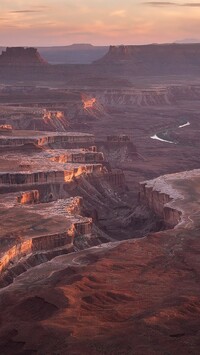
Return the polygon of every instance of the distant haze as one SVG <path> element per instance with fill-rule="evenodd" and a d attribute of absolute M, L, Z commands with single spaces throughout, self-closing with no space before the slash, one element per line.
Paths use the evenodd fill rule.
<path fill-rule="evenodd" d="M 40 54 L 45 60 L 51 64 L 89 64 L 99 59 L 105 55 L 108 51 L 109 47 L 107 46 L 93 46 L 89 44 L 74 44 L 69 46 L 41 47 L 37 47 Z M 7 48 L 5 47 L 0 47 L 0 54 Z"/>
<path fill-rule="evenodd" d="M 183 40 L 179 40 L 175 41 L 175 43 L 179 43 L 182 44 L 187 43 L 185 44 L 189 43 L 187 44 L 192 43 L 200 43 L 200 40 L 198 39 L 181 39 Z"/>
<path fill-rule="evenodd" d="M 95 45 L 124 44 L 138 44 L 153 43 L 174 42 L 178 38 L 196 38 L 196 34 L 200 33 L 200 4 L 199 0 L 186 1 L 182 0 L 166 1 L 122 0 L 33 0 L 14 0 L 10 1 L 6 0 L 0 0 L 0 46 L 52 46 L 56 45 L 61 46 L 73 43 L 91 43 Z"/>

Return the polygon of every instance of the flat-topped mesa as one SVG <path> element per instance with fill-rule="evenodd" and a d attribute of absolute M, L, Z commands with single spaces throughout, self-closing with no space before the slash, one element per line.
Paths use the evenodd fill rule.
<path fill-rule="evenodd" d="M 133 54 L 133 48 L 136 46 L 126 46 L 123 45 L 119 46 L 110 46 L 108 53 L 101 59 L 99 59 L 103 61 L 116 60 L 125 60 L 130 58 L 131 54 Z"/>
<path fill-rule="evenodd" d="M 120 64 L 131 64 L 136 72 L 136 75 L 139 69 L 145 72 L 149 73 L 150 70 L 166 72 L 171 71 L 181 72 L 184 70 L 199 71 L 200 61 L 200 44 L 175 44 L 160 44 L 138 45 L 132 45 L 110 46 L 109 50 L 106 55 L 94 63 L 101 64 L 107 63 Z"/>
<path fill-rule="evenodd" d="M 4 50 L 0 56 L 0 65 L 5 65 L 3 66 L 9 65 L 13 66 L 17 65 L 24 66 L 47 65 L 48 64 L 41 56 L 36 48 L 14 47 L 7 47 L 5 51 Z"/>

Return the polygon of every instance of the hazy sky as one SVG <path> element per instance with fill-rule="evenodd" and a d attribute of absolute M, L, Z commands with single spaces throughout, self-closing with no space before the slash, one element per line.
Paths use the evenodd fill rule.
<path fill-rule="evenodd" d="M 90 43 L 99 45 L 120 44 L 126 44 L 158 42 L 170 42 L 181 39 L 195 38 L 200 40 L 200 0 L 151 1 L 139 0 L 0 0 L 0 46 L 35 45 L 33 46 L 46 45 L 65 45 L 73 43 Z"/>

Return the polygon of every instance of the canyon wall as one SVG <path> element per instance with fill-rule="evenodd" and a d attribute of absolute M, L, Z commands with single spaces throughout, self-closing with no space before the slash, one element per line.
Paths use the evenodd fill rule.
<path fill-rule="evenodd" d="M 181 209 L 175 206 L 173 206 L 173 202 L 178 198 L 178 194 L 173 191 L 168 190 L 164 184 L 160 187 L 154 186 L 154 180 L 147 182 L 140 183 L 140 191 L 139 196 L 140 202 L 147 204 L 148 207 L 155 212 L 155 214 L 162 218 L 165 224 L 169 228 L 173 228 L 181 222 L 182 213 Z"/>
<path fill-rule="evenodd" d="M 80 166 L 68 168 L 69 169 L 58 171 L 52 171 L 54 170 L 48 171 L 49 170 L 43 171 L 34 172 L 4 173 L 0 173 L 0 185 L 7 185 L 5 184 L 14 185 L 33 184 L 50 183 L 61 182 L 61 183 L 70 181 L 80 175 L 85 174 L 100 173 L 102 170 L 102 164 L 88 164 Z"/>
<path fill-rule="evenodd" d="M 92 230 L 92 219 L 86 219 L 86 218 L 81 221 L 76 222 L 70 226 L 69 230 L 63 233 L 58 233 L 50 235 L 39 236 L 35 238 L 29 239 L 22 242 L 15 242 L 15 245 L 9 248 L 4 252 L 0 254 L 0 274 L 5 271 L 7 267 L 18 262 L 22 258 L 37 252 L 42 251 L 54 250 L 54 249 L 63 247 L 67 245 L 69 247 L 73 245 L 73 241 L 75 237 L 83 236 L 84 235 L 91 234 Z"/>
<path fill-rule="evenodd" d="M 102 178 L 110 184 L 115 187 L 121 188 L 120 187 L 124 188 L 125 186 L 125 176 L 122 170 L 114 170 L 111 172 L 109 172 L 103 175 Z"/>
<path fill-rule="evenodd" d="M 91 92 L 91 95 L 95 96 L 104 106 L 106 108 L 107 106 L 120 107 L 134 106 L 141 107 L 155 106 L 176 105 L 179 101 L 186 100 L 199 100 L 200 94 L 200 87 L 197 85 L 169 85 L 157 85 L 150 88 L 142 89 L 125 87 L 124 89 L 117 88 L 113 88 L 105 89 L 100 88 Z"/>
<path fill-rule="evenodd" d="M 39 132 L 34 133 L 32 137 L 30 136 L 23 136 L 22 133 L 20 137 L 14 135 L 10 136 L 11 135 L 5 134 L 0 134 L 0 147 L 7 147 L 5 146 L 12 147 L 22 146 L 25 144 L 35 144 L 41 147 L 47 145 L 58 148 L 71 148 L 86 146 L 94 144 L 94 136 L 89 134 L 71 133 L 54 133 L 50 132 L 38 133 Z M 15 133 L 16 135 L 16 130 Z"/>
<path fill-rule="evenodd" d="M 122 170 L 112 170 L 104 159 L 104 155 L 94 144 L 94 135 L 85 133 L 69 132 L 44 132 L 12 130 L 8 133 L 4 130 L 0 135 L 0 220 L 0 286 L 4 287 L 13 281 L 16 276 L 21 274 L 29 268 L 51 259 L 58 255 L 64 254 L 83 249 L 113 240 L 111 236 L 103 229 L 101 224 L 106 218 L 112 225 L 113 209 L 119 208 L 121 214 L 121 204 L 123 208 L 122 214 L 126 214 L 129 207 L 124 204 L 120 198 L 120 194 L 125 187 L 125 179 Z M 108 144 L 131 144 L 128 136 L 120 135 L 117 139 L 112 137 Z M 114 218 L 118 219 L 118 213 L 114 213 Z M 78 145 L 78 149 L 74 149 L 74 145 Z"/>

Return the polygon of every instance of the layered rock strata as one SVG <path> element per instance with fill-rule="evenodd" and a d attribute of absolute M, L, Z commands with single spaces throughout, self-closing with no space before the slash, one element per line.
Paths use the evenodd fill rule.
<path fill-rule="evenodd" d="M 38 191 L 21 192 L 16 199 L 16 195 L 1 195 L 0 201 L 1 219 L 1 225 L 0 240 L 1 246 L 0 269 L 0 273 L 5 270 L 8 266 L 12 264 L 21 258 L 35 252 L 43 250 L 49 250 L 61 247 L 65 245 L 69 247 L 73 245 L 73 239 L 77 236 L 84 235 L 88 235 L 92 233 L 92 218 L 85 218 L 80 216 L 82 201 L 80 197 L 65 199 L 47 203 L 39 203 Z"/>
<path fill-rule="evenodd" d="M 94 144 L 94 135 L 75 133 L 58 133 L 22 131 L 13 131 L 9 134 L 4 132 L 0 137 L 1 144 L 0 149 L 1 154 L 0 163 L 0 271 L 1 276 L 0 285 L 5 286 L 11 282 L 15 277 L 23 272 L 28 268 L 41 263 L 58 255 L 89 247 L 111 239 L 95 226 L 92 219 L 98 220 L 98 214 L 93 206 L 98 205 L 102 210 L 106 202 L 110 200 L 115 206 L 120 202 L 111 189 L 111 185 L 122 189 L 125 184 L 123 172 L 108 172 L 105 166 L 103 153 L 99 152 Z M 85 197 L 89 201 L 85 204 L 81 195 Z M 77 144 L 79 148 L 72 148 L 73 144 Z M 66 144 L 70 146 L 71 149 L 66 149 Z M 91 210 L 90 199 L 93 203 Z M 59 149 L 52 149 L 58 145 Z M 79 190 L 81 196 L 77 198 Z M 87 209 L 92 213 L 88 215 Z"/>
<path fill-rule="evenodd" d="M 198 53 L 200 53 L 200 44 L 196 43 L 197 44 L 160 44 L 138 45 L 132 45 L 110 46 L 109 50 L 104 57 L 97 61 L 96 63 L 125 63 L 129 62 L 137 68 L 154 68 L 158 62 L 161 68 L 166 67 L 166 69 L 173 68 L 178 61 L 181 68 L 187 65 L 196 67 L 200 65 L 199 64 Z"/>
<path fill-rule="evenodd" d="M 156 179 L 140 183 L 140 200 L 146 203 L 156 214 L 160 216 L 169 227 L 182 228 L 194 228 L 198 221 L 198 210 L 197 210 L 199 198 L 198 186 L 200 181 L 200 169 L 194 169 L 196 170 L 182 172 L 173 174 L 164 175 Z"/>
<path fill-rule="evenodd" d="M 20 192 L 4 194 L 0 195 L 1 224 L 0 239 L 1 248 L 0 263 L 0 273 L 9 269 L 22 258 L 41 251 L 55 250 L 67 246 L 67 249 L 72 250 L 74 238 L 85 235 L 92 236 L 92 219 L 80 215 L 81 211 L 82 201 L 81 197 L 57 199 L 56 195 L 49 193 L 45 195 L 41 188 L 42 185 L 59 184 L 63 185 L 71 182 L 76 178 L 86 174 L 101 174 L 103 165 L 97 162 L 103 162 L 103 154 L 93 149 L 90 150 L 81 148 L 69 151 L 63 148 L 66 144 L 91 145 L 94 141 L 94 137 L 91 135 L 76 133 L 71 133 L 59 134 L 55 133 L 25 132 L 16 131 L 8 132 L 5 129 L 0 135 L 1 164 L 0 179 L 1 191 L 9 192 L 9 186 Z M 49 148 L 55 144 L 63 147 L 59 150 L 55 150 Z M 40 187 L 39 189 L 29 190 L 27 189 L 33 185 Z M 27 191 L 19 190 L 24 186 Z M 99 243 L 97 239 L 92 243 Z"/>
<path fill-rule="evenodd" d="M 172 218 L 171 226 L 178 223 L 175 229 L 154 233 L 145 238 L 115 243 L 110 243 L 74 254 L 59 256 L 50 261 L 31 269 L 16 279 L 12 285 L 0 291 L 1 297 L 1 349 L 8 354 L 17 348 L 18 352 L 49 353 L 53 351 L 62 354 L 68 353 L 95 354 L 116 354 L 120 352 L 124 354 L 159 354 L 163 352 L 174 355 L 178 352 L 184 355 L 199 353 L 200 286 L 199 281 L 200 270 L 199 255 L 200 246 L 199 231 L 199 222 L 200 218 L 199 199 L 200 169 L 182 173 L 167 175 L 141 184 L 141 196 L 155 212 L 164 216 L 164 209 L 167 203 L 168 207 L 181 212 L 180 218 Z M 34 333 L 34 338 L 30 335 Z"/>
<path fill-rule="evenodd" d="M 78 147 L 83 146 L 89 146 L 94 144 L 94 136 L 90 134 L 85 133 L 73 132 L 51 132 L 21 131 L 15 130 L 11 134 L 7 134 L 7 132 L 0 133 L 0 147 L 15 147 L 22 146 L 26 144 L 35 144 L 40 147 L 49 145 L 65 148 L 69 148 L 77 145 Z"/>

